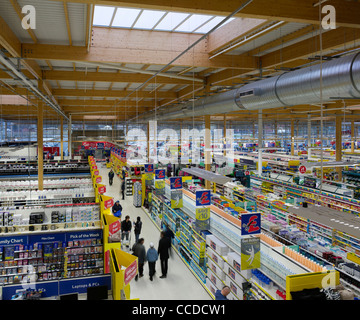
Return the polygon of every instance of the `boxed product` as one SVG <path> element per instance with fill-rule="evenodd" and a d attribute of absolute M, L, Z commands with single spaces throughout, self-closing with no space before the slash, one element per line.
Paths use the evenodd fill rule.
<path fill-rule="evenodd" d="M 216 286 L 221 288 L 223 285 L 223 284 L 220 280 L 210 268 L 208 268 L 207 271 L 207 278 L 211 280 L 214 285 L 216 285 Z"/>
<path fill-rule="evenodd" d="M 240 273 L 230 266 L 226 266 L 225 270 L 226 272 L 226 276 L 227 276 L 232 280 L 234 281 L 239 285 L 245 281 L 244 277 L 240 275 Z"/>
<path fill-rule="evenodd" d="M 215 294 L 218 289 L 220 290 L 223 288 L 218 288 L 213 284 L 209 278 L 206 278 L 206 285 L 210 292 L 215 296 Z"/>
<path fill-rule="evenodd" d="M 217 254 L 214 250 L 209 247 L 206 248 L 207 252 L 207 255 L 214 261 L 223 269 L 224 267 L 224 261 L 221 256 Z"/>
<path fill-rule="evenodd" d="M 234 281 L 230 277 L 226 276 L 225 280 L 225 284 L 230 287 L 231 290 L 233 294 L 237 297 L 241 299 L 242 295 L 243 297 L 242 287 L 241 289 L 241 284 L 239 284 Z M 245 282 L 245 280 L 242 281 Z"/>
<path fill-rule="evenodd" d="M 230 252 L 229 254 L 228 252 L 227 259 L 228 262 L 236 271 L 241 272 L 241 258 L 238 254 L 234 252 Z"/>
<path fill-rule="evenodd" d="M 225 278 L 225 274 L 223 270 L 217 266 L 214 262 L 209 259 L 208 262 L 208 266 L 223 282 Z"/>
<path fill-rule="evenodd" d="M 213 235 L 207 235 L 206 238 L 206 244 L 220 255 L 222 256 L 226 256 L 229 251 L 229 250 L 228 246 L 221 241 Z"/>

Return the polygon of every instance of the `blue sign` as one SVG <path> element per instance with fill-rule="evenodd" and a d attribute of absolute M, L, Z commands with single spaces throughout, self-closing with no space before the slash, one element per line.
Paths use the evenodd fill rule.
<path fill-rule="evenodd" d="M 16 291 L 30 289 L 38 291 L 42 291 L 41 298 L 52 297 L 65 294 L 76 293 L 86 293 L 88 287 L 92 287 L 104 285 L 107 285 L 109 290 L 111 290 L 111 274 L 107 275 L 102 275 L 91 277 L 85 277 L 74 279 L 64 279 L 57 281 L 47 281 L 27 284 L 27 283 L 20 285 L 12 285 L 4 286 L 2 290 L 2 300 L 11 300 L 12 296 L 16 294 Z"/>
<path fill-rule="evenodd" d="M 211 191 L 209 190 L 199 190 L 195 192 L 196 200 L 196 206 L 209 206 L 211 203 Z"/>
<path fill-rule="evenodd" d="M 261 214 L 259 213 L 246 213 L 241 215 L 241 235 L 251 235 L 260 234 L 261 232 Z"/>
<path fill-rule="evenodd" d="M 154 169 L 153 164 L 146 164 L 144 165 L 145 173 L 153 173 Z"/>
<path fill-rule="evenodd" d="M 15 245 L 27 245 L 28 243 L 28 236 L 12 236 L 8 237 L 1 237 L 0 240 L 0 246 Z"/>
<path fill-rule="evenodd" d="M 178 189 L 182 189 L 183 185 L 182 187 L 182 177 L 170 177 L 170 189 L 174 190 Z"/>
<path fill-rule="evenodd" d="M 104 143 L 99 143 L 98 141 L 97 145 L 97 149 L 104 149 Z"/>
<path fill-rule="evenodd" d="M 66 241 L 82 240 L 95 239 L 102 239 L 102 231 L 101 229 L 97 229 L 95 230 L 91 230 L 75 232 L 67 233 L 66 236 Z"/>
<path fill-rule="evenodd" d="M 39 234 L 29 235 L 29 243 L 33 244 L 36 243 L 58 242 L 64 242 L 65 240 L 65 233 L 46 233 L 42 234 Z"/>
<path fill-rule="evenodd" d="M 74 293 L 74 292 L 81 293 L 85 293 L 87 292 L 87 288 L 92 287 L 107 285 L 109 290 L 111 290 L 111 275 L 100 275 L 102 276 L 94 277 L 85 277 L 77 279 L 71 279 L 61 280 L 59 284 L 59 295 Z"/>
<path fill-rule="evenodd" d="M 155 179 L 165 179 L 165 169 L 156 169 L 155 172 Z"/>

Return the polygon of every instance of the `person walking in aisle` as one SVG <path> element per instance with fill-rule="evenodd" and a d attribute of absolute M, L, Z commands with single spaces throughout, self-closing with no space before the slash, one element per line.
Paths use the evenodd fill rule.
<path fill-rule="evenodd" d="M 114 171 L 111 169 L 108 174 L 109 178 L 109 185 L 112 186 L 113 182 L 114 175 Z"/>
<path fill-rule="evenodd" d="M 151 242 L 149 245 L 149 248 L 147 252 L 147 258 L 149 269 L 149 276 L 151 281 L 153 281 L 153 276 L 155 275 L 156 269 L 156 262 L 158 259 L 158 253 L 154 247 L 154 243 Z"/>
<path fill-rule="evenodd" d="M 121 226 L 121 241 L 125 240 L 124 239 L 125 237 L 127 242 L 126 247 L 129 247 L 129 237 L 132 225 L 130 219 L 130 217 L 128 215 L 124 218 L 126 219 L 122 221 Z"/>
<path fill-rule="evenodd" d="M 113 206 L 112 208 L 112 212 L 116 217 L 121 218 L 122 211 L 122 207 L 118 199 Z"/>
<path fill-rule="evenodd" d="M 135 240 L 135 242 L 138 242 L 142 227 L 142 222 L 140 216 L 139 217 L 138 215 L 136 223 L 135 221 L 133 222 L 134 226 Z"/>
<path fill-rule="evenodd" d="M 144 265 L 147 260 L 145 247 L 144 244 L 144 238 L 140 238 L 133 246 L 132 248 L 133 254 L 134 256 L 138 257 L 138 273 L 135 277 L 136 282 L 137 281 L 139 275 L 139 278 L 143 277 L 143 271 Z"/>
<path fill-rule="evenodd" d="M 162 231 L 160 235 L 160 238 L 158 248 L 158 252 L 160 259 L 162 275 L 161 274 L 160 278 L 165 278 L 167 277 L 168 265 L 168 261 L 170 254 L 171 246 L 171 242 L 170 238 L 166 237 L 166 235 L 164 231 Z"/>
<path fill-rule="evenodd" d="M 124 200 L 125 194 L 125 179 L 123 179 L 121 183 L 121 188 L 122 200 Z"/>

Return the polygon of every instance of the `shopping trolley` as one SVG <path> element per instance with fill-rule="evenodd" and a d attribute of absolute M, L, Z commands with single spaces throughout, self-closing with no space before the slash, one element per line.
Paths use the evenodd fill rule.
<path fill-rule="evenodd" d="M 130 246 L 131 240 L 131 232 L 129 231 L 125 231 L 127 232 L 122 232 L 121 235 L 121 249 L 124 250 L 124 246 L 129 252 L 131 250 Z M 128 241 L 126 238 L 126 234 L 128 234 Z"/>

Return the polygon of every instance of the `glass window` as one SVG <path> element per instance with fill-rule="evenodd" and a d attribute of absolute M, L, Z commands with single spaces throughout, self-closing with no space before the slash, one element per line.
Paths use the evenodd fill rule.
<path fill-rule="evenodd" d="M 133 24 L 141 11 L 140 9 L 121 8 L 117 8 L 117 11 L 114 18 L 112 25 L 112 27 L 117 27 L 130 28 Z"/>
<path fill-rule="evenodd" d="M 152 29 L 165 13 L 165 11 L 144 10 L 135 24 L 133 28 L 142 29 Z"/>
<path fill-rule="evenodd" d="M 109 26 L 115 9 L 115 7 L 107 6 L 95 6 L 93 22 L 94 27 L 95 26 Z"/>

